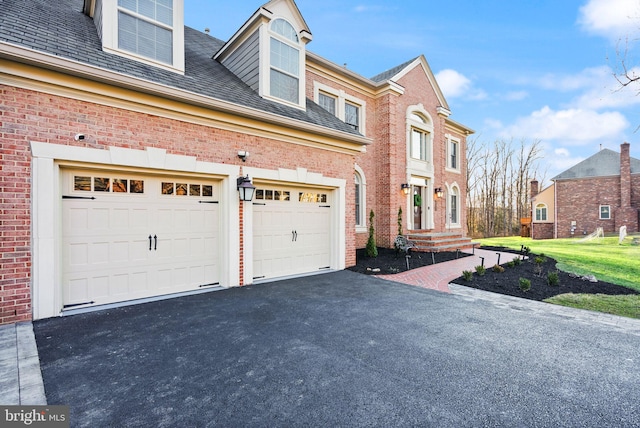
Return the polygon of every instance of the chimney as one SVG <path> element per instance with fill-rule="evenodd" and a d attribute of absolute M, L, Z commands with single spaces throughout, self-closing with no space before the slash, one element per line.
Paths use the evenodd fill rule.
<path fill-rule="evenodd" d="M 539 193 L 539 182 L 536 180 L 532 180 L 530 184 L 530 197 L 533 198 Z"/>
<path fill-rule="evenodd" d="M 620 164 L 620 180 L 621 208 L 631 207 L 631 186 L 630 163 L 630 144 L 626 142 L 621 145 Z"/>

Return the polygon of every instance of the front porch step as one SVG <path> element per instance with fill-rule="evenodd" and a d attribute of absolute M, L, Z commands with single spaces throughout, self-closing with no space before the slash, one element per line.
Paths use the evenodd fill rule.
<path fill-rule="evenodd" d="M 463 236 L 462 233 L 456 232 L 433 232 L 411 231 L 405 236 L 419 247 L 411 251 L 420 252 L 431 252 L 454 251 L 461 250 L 459 251 L 473 250 L 475 245 L 471 240 L 471 238 Z"/>

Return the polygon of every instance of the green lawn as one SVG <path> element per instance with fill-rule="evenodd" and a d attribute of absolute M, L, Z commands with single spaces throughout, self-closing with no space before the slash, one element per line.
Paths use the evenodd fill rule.
<path fill-rule="evenodd" d="M 600 280 L 628 287 L 640 291 L 640 246 L 631 246 L 631 237 L 626 237 L 622 244 L 618 246 L 618 237 L 607 237 L 582 243 L 575 239 L 533 240 L 529 238 L 512 237 L 480 239 L 481 245 L 502 246 L 519 250 L 523 244 L 530 248 L 532 252 L 538 254 L 543 253 L 559 261 L 558 268 L 564 271 L 582 274 L 593 274 Z"/>
<path fill-rule="evenodd" d="M 513 237 L 503 237 L 480 239 L 481 245 L 494 246 L 502 246 L 519 250 L 522 245 L 529 247 L 532 253 L 538 254 L 543 253 L 557 260 L 559 269 L 566 272 L 573 272 L 585 275 L 592 274 L 599 280 L 631 288 L 640 292 L 640 246 L 631 245 L 632 237 L 628 237 L 619 245 L 617 236 L 578 243 L 578 239 L 534 240 L 529 238 Z M 623 298 L 599 295 L 573 295 L 567 294 L 548 299 L 548 302 L 574 307 L 599 311 L 629 317 L 640 318 L 640 296 L 627 296 Z"/>

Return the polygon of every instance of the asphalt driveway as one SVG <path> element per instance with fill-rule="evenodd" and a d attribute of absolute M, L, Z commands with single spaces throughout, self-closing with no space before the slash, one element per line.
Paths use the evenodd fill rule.
<path fill-rule="evenodd" d="M 312 426 L 557 427 L 627 427 L 640 426 L 640 336 L 610 329 L 601 324 L 588 325 L 560 315 L 545 315 L 382 280 L 346 271 L 240 288 L 98 312 L 33 322 L 48 403 L 71 405 L 71 425 L 93 427 Z"/>

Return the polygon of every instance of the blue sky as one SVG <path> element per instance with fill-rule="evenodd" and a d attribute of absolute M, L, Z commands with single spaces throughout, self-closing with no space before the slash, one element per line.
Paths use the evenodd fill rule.
<path fill-rule="evenodd" d="M 497 139 L 540 140 L 543 146 L 548 179 L 597 152 L 601 146 L 617 151 L 624 140 L 631 143 L 631 155 L 640 159 L 640 85 L 621 89 L 613 74 L 621 69 L 620 57 L 626 53 L 626 64 L 631 71 L 640 72 L 640 0 L 459 0 L 454 2 L 408 1 L 297 0 L 297 5 L 314 35 L 308 49 L 365 77 L 370 77 L 422 54 L 426 57 L 451 107 L 453 119 L 475 129 L 481 141 L 491 142 Z M 229 1 L 185 0 L 185 24 L 196 29 L 210 28 L 212 36 L 226 40 L 266 1 L 242 0 Z"/>

